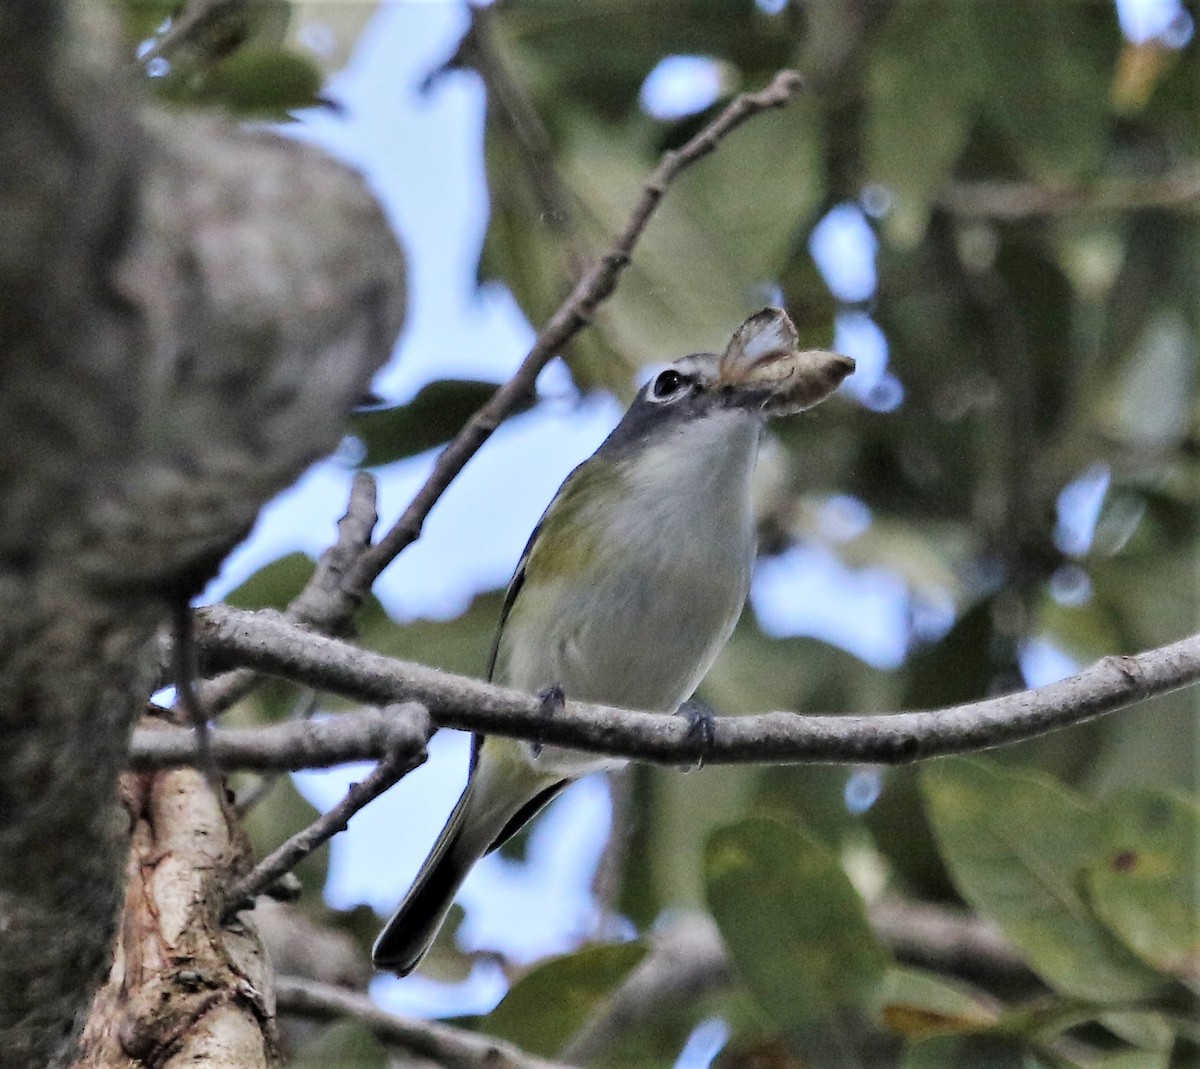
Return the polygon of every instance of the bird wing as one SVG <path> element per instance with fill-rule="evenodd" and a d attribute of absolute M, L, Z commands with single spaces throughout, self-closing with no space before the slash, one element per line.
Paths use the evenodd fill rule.
<path fill-rule="evenodd" d="M 486 673 L 486 680 L 492 683 L 504 627 L 525 583 L 527 566 L 534 546 L 550 514 L 563 498 L 569 486 L 583 465 L 579 465 L 569 474 L 535 526 L 523 550 L 513 575 L 508 585 L 490 650 Z M 469 771 L 473 772 L 477 764 L 479 751 L 483 741 L 483 735 L 476 733 L 472 735 L 472 745 Z"/>

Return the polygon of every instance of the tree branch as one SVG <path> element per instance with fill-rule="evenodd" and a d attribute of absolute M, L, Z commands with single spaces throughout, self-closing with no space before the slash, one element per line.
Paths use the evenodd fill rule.
<path fill-rule="evenodd" d="M 565 1060 L 589 1065 L 623 1035 L 661 1014 L 668 1007 L 697 1002 L 712 991 L 725 987 L 734 977 L 720 934 L 710 916 L 689 912 L 651 935 L 652 951 L 561 1052 Z M 898 901 L 878 904 L 870 910 L 871 924 L 880 940 L 890 947 L 900 961 L 953 974 L 988 986 L 1036 988 L 1040 982 L 991 925 L 961 911 Z"/>
<path fill-rule="evenodd" d="M 369 472 L 358 472 L 353 480 L 345 513 L 337 523 L 337 539 L 320 557 L 310 579 L 284 612 L 285 619 L 328 634 L 339 635 L 346 634 L 365 594 L 346 582 L 346 578 L 371 543 L 371 536 L 378 518 L 375 479 Z M 237 669 L 197 686 L 197 696 L 201 706 L 209 716 L 214 716 L 227 709 L 251 691 L 260 677 L 248 669 Z"/>
<path fill-rule="evenodd" d="M 232 915 L 269 887 L 335 834 L 345 829 L 352 816 L 383 793 L 425 759 L 423 745 L 418 751 L 404 750 L 388 753 L 362 782 L 352 784 L 343 799 L 300 832 L 292 836 L 259 862 L 229 889 L 226 898 L 226 915 Z M 391 709 L 390 713 L 407 712 L 410 720 L 415 709 L 410 705 Z"/>
<path fill-rule="evenodd" d="M 1029 182 L 995 181 L 956 182 L 947 186 L 938 199 L 940 206 L 959 217 L 1014 221 L 1054 215 L 1132 211 L 1160 208 L 1174 208 L 1193 211 L 1200 207 L 1200 166 L 1188 164 L 1155 177 L 1110 178 L 1083 185 L 1048 186 Z"/>
<path fill-rule="evenodd" d="M 532 392 L 539 371 L 589 322 L 600 304 L 612 293 L 636 245 L 671 182 L 685 169 L 715 150 L 728 134 L 758 113 L 785 105 L 800 84 L 800 77 L 795 71 L 783 70 L 761 92 L 738 95 L 713 121 L 678 150 L 666 152 L 646 183 L 626 225 L 605 254 L 592 264 L 560 307 L 540 331 L 534 345 L 514 375 L 479 409 L 438 457 L 430 476 L 392 528 L 362 556 L 348 581 L 353 589 L 365 592 L 385 567 L 405 548 L 419 537 L 426 517 L 447 487 L 503 420 Z"/>
<path fill-rule="evenodd" d="M 210 730 L 213 761 L 222 770 L 281 772 L 304 768 L 318 768 L 364 760 L 381 760 L 390 755 L 402 755 L 420 764 L 427 740 L 434 729 L 427 713 L 418 705 L 409 704 L 378 708 L 370 707 L 321 720 L 298 720 L 262 727 Z M 135 729 L 130 764 L 132 771 L 145 772 L 197 762 L 198 749 L 190 730 L 157 725 Z"/>
<path fill-rule="evenodd" d="M 684 718 L 568 701 L 565 715 L 546 719 L 535 696 L 390 658 L 293 627 L 272 614 L 213 606 L 198 613 L 196 636 L 202 656 L 215 665 L 239 664 L 373 705 L 410 701 L 425 705 L 437 726 L 511 736 L 658 763 L 680 764 L 698 756 Z M 854 716 L 801 714 L 786 712 L 716 718 L 712 742 L 703 755 L 706 763 L 855 763 L 902 764 L 932 757 L 974 752 L 1023 740 L 1076 724 L 1200 681 L 1200 635 L 1132 656 L 1108 656 L 1072 677 L 1042 687 L 939 710 Z M 347 754 L 361 729 L 352 726 L 358 714 L 343 714 L 327 728 L 337 738 L 336 753 Z M 164 760 L 137 737 L 133 758 L 143 768 Z M 217 731 L 212 739 L 216 754 L 234 754 L 233 732 Z M 171 760 L 196 756 L 180 739 L 172 743 Z M 355 756 L 378 755 L 377 743 Z"/>
<path fill-rule="evenodd" d="M 365 1024 L 381 1042 L 397 1046 L 413 1054 L 429 1058 L 448 1069 L 568 1069 L 560 1063 L 551 1062 L 528 1054 L 509 1043 L 435 1022 L 404 1017 L 381 1010 L 365 995 L 335 986 L 282 975 L 276 981 L 277 1004 L 280 1011 L 325 1020 L 351 1018 Z"/>

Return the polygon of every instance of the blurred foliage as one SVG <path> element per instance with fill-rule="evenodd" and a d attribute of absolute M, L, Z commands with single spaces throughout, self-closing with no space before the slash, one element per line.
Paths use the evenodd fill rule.
<path fill-rule="evenodd" d="M 345 62 L 350 47 L 374 6 L 370 2 L 343 4 L 314 0 L 122 0 L 126 35 L 156 96 L 167 104 L 218 109 L 237 118 L 284 121 L 296 110 L 330 103 L 320 96 L 326 73 Z"/>
<path fill-rule="evenodd" d="M 634 943 L 591 946 L 577 952 L 555 958 L 523 975 L 494 1010 L 476 1023 L 486 1033 L 511 1041 L 530 1053 L 545 1057 L 554 1057 L 581 1028 L 591 1015 L 644 958 L 645 948 Z"/>
<path fill-rule="evenodd" d="M 887 340 L 887 369 L 806 416 L 778 430 L 759 515 L 764 552 L 818 547 L 852 571 L 878 569 L 905 584 L 910 612 L 904 663 L 886 672 L 816 639 L 769 635 L 749 611 L 701 691 L 719 714 L 788 708 L 837 713 L 947 705 L 1023 686 L 1031 653 L 1050 647 L 1078 661 L 1160 645 L 1197 629 L 1200 544 L 1200 212 L 1200 51 L 1182 14 L 1171 40 L 1125 41 L 1109 0 L 887 0 L 759 4 L 749 0 L 510 0 L 479 9 L 449 66 L 474 70 L 488 91 L 485 151 L 491 211 L 478 277 L 507 286 L 532 324 L 543 323 L 624 218 L 662 150 L 681 145 L 738 90 L 759 87 L 782 65 L 799 67 L 808 89 L 786 109 L 758 117 L 677 182 L 644 236 L 623 283 L 565 355 L 578 388 L 628 393 L 634 368 L 721 343 L 744 315 L 771 300 L 786 303 L 808 344 L 828 345 L 840 315 L 869 316 Z M 624 865 L 614 906 L 644 931 L 670 907 L 709 908 L 720 927 L 738 974 L 729 986 L 661 1011 L 622 1034 L 598 1061 L 619 1066 L 669 1066 L 696 1025 L 717 1018 L 731 1030 L 718 1066 L 894 1064 L 914 1069 L 985 1066 L 1200 1066 L 1197 838 L 1197 701 L 1188 691 L 979 760 L 881 772 L 882 795 L 863 817 L 846 806 L 846 769 L 714 769 L 683 777 L 639 767 L 631 779 L 628 822 L 614 830 Z M 317 13 L 353 35 L 372 4 L 236 3 L 177 48 L 152 82 L 169 99 L 275 116 L 312 103 L 345 47 L 305 53 L 295 24 Z M 965 906 L 998 925 L 1039 980 L 1032 994 L 896 965 L 868 929 L 865 904 L 884 893 Z M 535 968 L 480 1026 L 551 1056 L 631 964 L 634 947 L 592 947 Z M 501 595 L 486 593 L 455 621 L 395 623 L 372 601 L 358 620 L 362 642 L 379 651 L 477 676 L 485 663 Z M 446 442 L 492 388 L 449 379 L 429 385 L 408 404 L 357 416 L 366 465 L 384 464 Z M 878 238 L 875 292 L 849 304 L 829 292 L 808 248 L 815 225 L 837 205 L 856 209 Z M 708 57 L 720 97 L 696 114 L 658 120 L 641 105 L 645 79 L 666 56 Z M 235 601 L 280 606 L 300 587 L 309 564 L 288 558 L 249 582 Z M 163 40 L 184 4 L 127 0 L 131 41 Z M 282 789 L 251 827 L 263 847 L 308 819 L 301 800 Z M 282 684 L 261 690 L 233 714 L 250 723 L 286 716 L 296 695 Z M 849 534 L 829 524 L 836 495 L 849 495 L 870 521 Z M 1153 197 L 1169 179 L 1194 190 L 1187 202 Z M 1098 489 L 1094 528 L 1078 501 L 1086 484 Z"/>

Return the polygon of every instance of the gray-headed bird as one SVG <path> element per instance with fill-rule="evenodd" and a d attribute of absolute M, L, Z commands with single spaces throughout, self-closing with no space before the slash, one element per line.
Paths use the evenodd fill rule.
<path fill-rule="evenodd" d="M 566 478 L 530 538 L 507 592 L 487 678 L 529 692 L 658 713 L 674 713 L 695 691 L 735 627 L 747 596 L 756 548 L 750 482 L 767 419 L 801 411 L 828 397 L 854 368 L 853 360 L 831 352 L 798 349 L 796 329 L 784 311 L 767 307 L 740 326 L 722 355 L 700 352 L 675 361 L 642 388 L 619 424 L 595 453 Z M 505 842 L 569 783 L 589 772 L 621 766 L 622 760 L 502 737 L 476 736 L 473 741 L 468 784 L 407 895 L 378 938 L 372 951 L 375 966 L 405 975 L 420 964 L 473 863 Z"/>

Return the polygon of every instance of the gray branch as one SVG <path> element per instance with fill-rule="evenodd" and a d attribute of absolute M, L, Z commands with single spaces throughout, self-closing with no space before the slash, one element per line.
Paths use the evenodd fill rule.
<path fill-rule="evenodd" d="M 353 1019 L 365 1024 L 378 1039 L 415 1055 L 431 1059 L 446 1069 L 569 1069 L 561 1064 L 535 1057 L 506 1042 L 437 1022 L 416 1019 L 388 1013 L 374 1004 L 367 995 L 332 985 L 290 976 L 279 976 L 275 982 L 278 1010 L 321 1020 Z"/>
<path fill-rule="evenodd" d="M 255 896 L 262 893 L 336 833 L 345 830 L 352 816 L 391 787 L 425 759 L 424 747 L 416 750 L 398 749 L 388 753 L 362 782 L 352 784 L 344 798 L 301 831 L 293 835 L 259 862 L 227 892 L 226 912 L 231 914 L 250 903 Z M 387 709 L 392 719 L 404 712 L 410 722 L 425 720 L 424 709 L 411 705 Z M 427 734 L 418 727 L 416 734 Z"/>
<path fill-rule="evenodd" d="M 434 726 L 420 706 L 400 705 L 381 709 L 370 707 L 322 720 L 304 719 L 255 728 L 211 729 L 212 756 L 217 767 L 227 771 L 283 772 L 303 768 L 320 768 L 357 761 L 380 760 L 391 755 L 405 755 L 419 764 Z M 163 725 L 135 729 L 130 764 L 131 770 L 142 773 L 196 762 L 198 748 L 191 729 Z"/>
<path fill-rule="evenodd" d="M 1087 183 L 1053 186 L 1021 181 L 962 181 L 948 184 L 938 197 L 940 206 L 960 217 L 1013 221 L 1060 215 L 1101 214 L 1156 209 L 1194 213 L 1200 206 L 1200 166 L 1188 163 L 1156 175 L 1108 177 Z"/>
<path fill-rule="evenodd" d="M 511 736 L 671 765 L 694 761 L 698 755 L 685 718 L 568 701 L 564 715 L 546 719 L 535 696 L 390 658 L 292 626 L 275 614 L 214 606 L 197 613 L 197 643 L 209 667 L 244 666 L 373 705 L 413 701 L 426 707 L 437 726 Z M 940 710 L 851 716 L 783 712 L 716 718 L 713 738 L 703 755 L 705 763 L 855 763 L 902 764 L 932 757 L 981 751 L 1077 724 L 1200 681 L 1200 635 L 1133 656 L 1108 656 L 1072 677 L 1046 686 Z M 326 724 L 332 742 L 322 758 L 350 753 L 357 740 L 364 746 L 355 759 L 380 756 L 378 738 L 357 724 L 363 714 L 350 713 Z M 141 769 L 167 761 L 164 744 L 149 746 L 138 735 L 131 760 Z M 222 763 L 232 768 L 236 730 L 214 731 L 213 743 Z M 181 734 L 172 741 L 169 760 L 195 760 L 195 748 Z M 300 730 L 294 724 L 271 729 L 280 733 Z M 252 768 L 272 759 L 259 753 Z"/>

